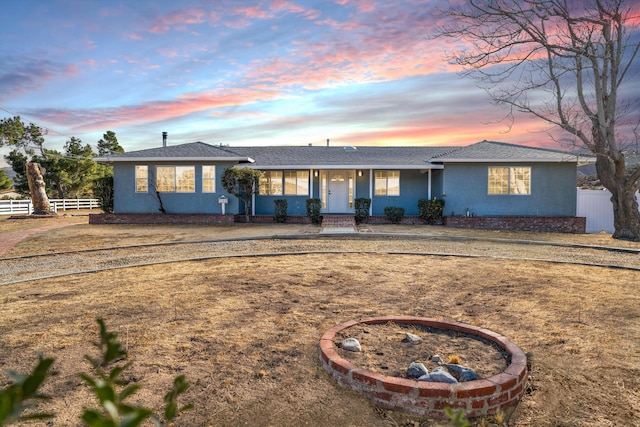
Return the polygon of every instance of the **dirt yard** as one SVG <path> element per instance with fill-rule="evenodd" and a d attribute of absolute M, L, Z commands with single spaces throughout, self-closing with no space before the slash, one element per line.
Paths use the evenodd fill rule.
<path fill-rule="evenodd" d="M 0 286 L 0 370 L 28 371 L 35 364 L 37 351 L 56 359 L 54 366 L 59 375 L 49 380 L 43 391 L 56 397 L 38 408 L 58 414 L 50 423 L 40 421 L 29 425 L 77 426 L 82 406 L 96 407 L 95 401 L 76 374 L 90 369 L 83 356 L 96 353 L 91 344 L 97 337 L 96 317 L 103 318 L 110 330 L 117 332 L 133 364 L 125 376 L 142 387 L 131 401 L 162 411 L 162 398 L 177 374 L 184 374 L 192 385 L 182 400 L 196 406 L 179 418 L 179 426 L 430 426 L 438 423 L 376 408 L 354 392 L 341 387 L 324 372 L 319 363 L 318 342 L 325 330 L 349 320 L 384 315 L 408 315 L 448 319 L 481 326 L 503 334 L 533 356 L 530 389 L 508 423 L 515 426 L 640 426 L 640 275 L 637 271 L 526 260 L 448 256 L 357 253 L 375 242 L 346 238 L 338 253 L 262 256 L 202 260 L 114 270 Z M 79 223 L 63 229 L 32 234 L 3 257 L 85 248 L 267 233 L 269 228 L 90 226 L 78 219 L 63 219 Z M 0 234 L 43 225 L 1 219 Z M 475 234 L 508 239 L 531 238 L 529 234 L 482 232 Z M 265 252 L 280 244 L 275 240 L 255 241 L 255 252 Z M 605 242 L 606 236 L 574 236 L 576 243 Z M 385 226 L 372 231 L 421 233 L 414 229 Z M 571 235 L 533 235 L 541 240 L 571 240 Z M 472 231 L 448 230 L 433 228 L 431 233 L 463 235 Z M 277 232 L 315 232 L 304 226 L 290 226 Z M 613 245 L 638 248 L 637 244 L 609 242 Z M 554 247 L 540 246 L 539 251 L 555 251 Z M 490 420 L 483 420 L 490 425 L 502 425 Z M 2 376 L 0 386 L 10 381 Z M 354 252 L 343 252 L 349 244 Z M 461 354 L 464 361 L 474 356 Z"/>

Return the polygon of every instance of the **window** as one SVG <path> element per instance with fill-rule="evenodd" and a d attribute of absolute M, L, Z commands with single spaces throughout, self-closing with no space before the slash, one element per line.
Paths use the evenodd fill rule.
<path fill-rule="evenodd" d="M 215 193 L 215 166 L 211 165 L 203 165 L 202 168 L 202 193 Z"/>
<path fill-rule="evenodd" d="M 156 190 L 159 192 L 195 192 L 195 166 L 158 166 L 156 169 Z"/>
<path fill-rule="evenodd" d="M 531 194 L 531 167 L 489 167 L 488 172 L 488 194 L 501 195 L 499 194 L 527 195 Z"/>
<path fill-rule="evenodd" d="M 374 186 L 375 184 L 375 195 L 380 196 L 400 196 L 400 171 L 375 171 L 374 175 L 375 179 Z"/>
<path fill-rule="evenodd" d="M 259 193 L 263 195 L 282 195 L 283 193 L 282 179 L 283 177 L 282 171 L 264 171 L 260 179 L 259 184 Z"/>
<path fill-rule="evenodd" d="M 144 165 L 135 165 L 135 192 L 148 192 L 148 166 Z"/>
<path fill-rule="evenodd" d="M 284 171 L 284 180 L 285 184 L 284 191 L 285 195 L 294 195 L 307 196 L 309 193 L 309 172 L 305 170 L 300 170 L 296 171 Z"/>

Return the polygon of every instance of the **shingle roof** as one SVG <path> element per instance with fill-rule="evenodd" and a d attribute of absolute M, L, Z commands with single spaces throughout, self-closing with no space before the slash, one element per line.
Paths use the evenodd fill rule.
<path fill-rule="evenodd" d="M 202 142 L 194 142 L 185 144 L 147 149 L 119 154 L 109 154 L 111 155 L 96 158 L 96 161 L 111 162 L 122 162 L 146 160 L 160 161 L 165 160 L 218 160 L 241 161 L 252 161 L 245 155 L 237 153 L 228 147 L 213 146 Z"/>
<path fill-rule="evenodd" d="M 577 162 L 577 155 L 565 152 L 498 142 L 488 141 L 485 140 L 468 146 L 461 147 L 457 147 L 449 152 L 434 156 L 428 160 L 433 163 L 460 162 Z"/>
<path fill-rule="evenodd" d="M 268 169 L 273 168 L 365 168 L 369 167 L 384 168 L 441 168 L 443 163 L 456 162 L 577 162 L 576 155 L 563 152 L 496 142 L 483 141 L 472 145 L 463 147 L 441 146 L 425 146 L 405 147 L 371 146 L 344 147 L 340 146 L 281 146 L 241 147 L 215 146 L 200 142 L 148 149 L 100 157 L 95 160 L 103 162 L 167 161 L 234 161 L 242 163 L 250 162 L 252 167 Z"/>
<path fill-rule="evenodd" d="M 234 147 L 233 150 L 256 159 L 253 167 L 307 167 L 311 168 L 332 167 L 363 167 L 374 166 L 382 168 L 387 167 L 413 168 L 418 167 L 430 167 L 426 160 L 450 149 L 444 147 L 385 147 L 361 146 L 355 147 L 327 146 L 273 146 L 271 147 Z"/>

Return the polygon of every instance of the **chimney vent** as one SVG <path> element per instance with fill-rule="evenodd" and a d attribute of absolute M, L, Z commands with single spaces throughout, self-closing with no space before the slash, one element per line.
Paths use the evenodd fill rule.
<path fill-rule="evenodd" d="M 168 133 L 166 132 L 162 132 L 162 139 L 163 147 L 166 147 L 167 145 L 167 137 Z"/>
<path fill-rule="evenodd" d="M 330 140 L 328 137 L 326 141 L 326 145 L 328 148 L 330 144 Z"/>

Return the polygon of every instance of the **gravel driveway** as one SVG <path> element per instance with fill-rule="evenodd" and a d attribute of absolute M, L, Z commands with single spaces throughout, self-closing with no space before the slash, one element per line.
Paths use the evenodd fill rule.
<path fill-rule="evenodd" d="M 632 249 L 586 246 L 564 243 L 455 236 L 371 233 L 347 236 L 291 235 L 278 238 L 262 238 L 242 240 L 215 240 L 152 244 L 61 252 L 51 254 L 31 255 L 0 259 L 0 285 L 4 285 L 38 279 L 121 268 L 181 261 L 236 256 L 271 256 L 280 254 L 336 252 L 367 253 L 397 253 L 537 260 L 594 265 L 640 270 L 640 250 Z"/>

